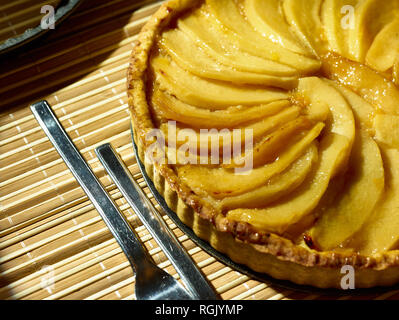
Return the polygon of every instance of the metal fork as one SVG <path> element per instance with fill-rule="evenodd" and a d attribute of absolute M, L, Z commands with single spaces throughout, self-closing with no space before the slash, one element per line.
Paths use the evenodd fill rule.
<path fill-rule="evenodd" d="M 197 267 L 189 255 L 184 249 L 161 216 L 135 180 L 126 166 L 110 144 L 108 143 L 96 148 L 95 152 L 106 170 L 124 196 L 127 201 L 136 213 L 147 229 L 152 235 L 176 269 L 184 283 L 195 298 L 205 300 L 214 300 L 218 298 L 214 290 L 210 285 L 203 274 Z"/>
<path fill-rule="evenodd" d="M 136 274 L 135 289 L 135 294 L 137 299 L 148 300 L 189 300 L 202 298 L 189 293 L 182 287 L 178 281 L 166 272 L 156 266 L 133 229 L 98 180 L 62 127 L 49 105 L 45 100 L 31 105 L 31 109 L 38 122 L 83 189 L 97 210 L 124 252 Z"/>

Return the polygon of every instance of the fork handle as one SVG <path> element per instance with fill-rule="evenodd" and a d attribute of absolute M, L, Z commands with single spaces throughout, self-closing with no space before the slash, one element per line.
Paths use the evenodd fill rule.
<path fill-rule="evenodd" d="M 82 187 L 122 249 L 136 273 L 150 265 L 155 265 L 134 230 L 100 183 L 90 168 L 64 130 L 46 101 L 41 101 L 31 106 L 31 110 L 42 128 L 58 152 Z"/>
<path fill-rule="evenodd" d="M 207 300 L 218 300 L 219 298 L 214 289 L 209 283 L 206 278 L 172 232 L 162 217 L 158 213 L 132 176 L 130 172 L 111 145 L 107 143 L 96 148 L 96 153 L 104 167 L 110 176 L 147 229 L 162 249 L 173 265 L 190 292 L 198 299 Z"/>

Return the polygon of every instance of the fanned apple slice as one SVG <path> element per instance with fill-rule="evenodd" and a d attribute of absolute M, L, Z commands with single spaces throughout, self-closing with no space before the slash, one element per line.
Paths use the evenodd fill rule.
<path fill-rule="evenodd" d="M 368 21 L 366 13 L 368 10 L 370 0 L 326 0 L 322 7 L 322 18 L 330 50 L 340 54 L 342 56 L 358 62 L 363 62 L 365 55 L 370 44 L 370 42 L 367 37 L 369 36 L 366 30 L 367 26 L 370 22 Z"/>
<path fill-rule="evenodd" d="M 374 22 L 370 20 L 380 19 L 377 12 L 375 12 L 370 16 L 370 8 L 374 6 L 372 3 L 376 0 L 360 0 L 355 6 L 351 6 L 355 9 L 353 12 L 347 11 L 346 14 L 346 18 L 353 19 L 353 24 L 348 30 L 347 39 L 348 55 L 346 57 L 358 62 L 364 63 L 366 54 L 375 35 L 374 32 L 370 32 L 369 26 Z M 346 24 L 349 21 L 344 21 Z"/>
<path fill-rule="evenodd" d="M 336 80 L 356 93 L 372 105 L 378 110 L 388 114 L 399 115 L 399 88 L 395 86 L 395 84 L 367 66 L 356 62 L 351 61 L 333 54 L 329 54 L 323 58 L 323 71 L 326 76 L 331 79 Z"/>
<path fill-rule="evenodd" d="M 316 224 L 312 229 L 310 233 L 314 242 L 318 248 L 324 251 L 330 250 L 337 247 L 359 230 L 365 222 L 372 214 L 384 191 L 384 169 L 380 151 L 377 145 L 367 132 L 361 129 L 355 141 L 349 164 L 348 178 L 345 187 L 340 191 L 339 195 L 329 207 L 322 211 Z"/>
<path fill-rule="evenodd" d="M 348 47 L 349 53 L 348 57 L 355 61 L 364 63 L 365 58 L 366 54 L 376 34 L 376 31 L 372 32 L 369 27 L 373 22 L 372 20 L 379 19 L 375 11 L 371 16 L 370 14 L 370 9 L 374 7 L 374 4 L 378 1 L 372 0 L 361 0 L 356 8 L 353 18 L 355 23 L 352 28 L 349 29 L 348 34 Z"/>
<path fill-rule="evenodd" d="M 292 192 L 295 189 L 300 186 L 310 172 L 313 165 L 317 162 L 318 156 L 318 152 L 315 142 L 310 147 L 309 151 L 296 161 L 284 172 L 271 178 L 266 184 L 250 192 L 234 197 L 227 197 L 223 199 L 218 203 L 218 207 L 222 210 L 229 210 L 242 207 L 249 208 L 260 208 L 265 206 Z"/>
<path fill-rule="evenodd" d="M 195 42 L 183 32 L 177 29 L 173 29 L 163 33 L 161 41 L 159 43 L 161 48 L 165 50 L 179 66 L 195 75 L 216 80 L 220 80 L 240 84 L 253 84 L 264 85 L 287 89 L 292 89 L 296 84 L 298 80 L 294 77 L 290 77 L 276 76 L 235 70 L 229 67 L 219 63 L 206 54 L 202 48 L 197 46 Z"/>
<path fill-rule="evenodd" d="M 352 110 L 342 95 L 332 86 L 325 80 L 320 79 L 316 77 L 301 78 L 296 93 L 303 97 L 304 100 L 311 103 L 319 103 L 328 104 L 332 117 L 330 125 L 330 131 L 348 137 L 349 140 L 354 140 L 355 132 L 355 124 Z"/>
<path fill-rule="evenodd" d="M 256 120 L 272 116 L 283 111 L 285 108 L 289 107 L 290 103 L 288 100 L 282 100 L 263 105 L 251 107 L 235 106 L 222 110 L 213 111 L 197 107 L 187 104 L 164 92 L 158 89 L 155 89 L 152 98 L 152 102 L 153 106 L 164 119 L 173 119 L 179 122 L 198 128 L 217 128 L 217 129 L 229 127 L 229 128 L 238 126 L 244 123 L 252 122 Z"/>
<path fill-rule="evenodd" d="M 352 108 L 355 119 L 357 130 L 364 133 L 370 131 L 370 128 L 372 128 L 372 116 L 374 112 L 374 108 L 368 103 L 351 90 L 347 89 L 343 86 L 333 81 L 327 81 L 330 85 L 335 87 L 342 95 L 345 98 Z M 318 206 L 317 212 L 323 212 L 331 206 L 334 206 L 336 195 L 333 200 L 329 194 L 328 206 Z M 335 181 L 333 186 L 329 188 L 330 194 L 333 187 L 333 193 L 337 194 L 335 186 L 339 184 Z M 344 188 L 344 184 L 338 188 Z M 342 179 L 341 177 L 337 177 L 337 179 Z M 358 141 L 360 136 L 357 136 Z"/>
<path fill-rule="evenodd" d="M 355 137 L 355 123 L 353 113 L 349 105 L 339 92 L 325 81 L 315 77 L 306 78 L 300 79 L 298 89 L 298 95 L 302 95 L 304 101 L 328 103 L 332 116 L 328 124 L 329 127 L 322 139 L 320 143 L 319 152 L 319 161 L 304 183 L 290 195 L 281 199 L 276 203 L 264 209 L 237 209 L 228 212 L 228 218 L 237 221 L 249 223 L 262 230 L 276 232 L 281 234 L 291 225 L 304 219 L 315 209 L 326 190 L 330 181 L 337 173 L 345 168 L 350 154 Z"/>
<path fill-rule="evenodd" d="M 303 55 L 312 55 L 309 51 L 302 46 L 300 42 L 293 33 L 281 13 L 281 0 L 270 0 L 266 1 L 262 0 L 244 0 L 244 6 L 245 14 L 249 22 L 254 28 L 254 29 L 273 42 L 278 44 L 287 49 Z"/>
<path fill-rule="evenodd" d="M 234 43 L 232 39 L 228 38 L 225 34 L 218 32 L 216 28 L 213 29 L 208 17 L 199 11 L 192 14 L 186 17 L 179 19 L 178 23 L 178 27 L 198 45 L 210 56 L 214 59 L 226 65 L 242 71 L 280 76 L 293 76 L 298 73 L 296 69 L 290 66 L 268 59 L 264 59 L 258 56 L 250 54 L 245 51 Z"/>
<path fill-rule="evenodd" d="M 188 165 L 193 165 L 202 164 L 211 166 L 213 165 L 212 160 L 209 156 L 205 155 L 198 155 L 195 151 L 195 146 L 192 145 L 190 140 L 186 143 L 178 148 L 167 146 L 165 148 L 165 153 L 163 154 L 165 158 L 165 163 L 172 165 L 177 165 L 181 166 Z M 158 159 L 155 154 L 153 159 Z"/>
<path fill-rule="evenodd" d="M 357 129 L 365 130 L 370 131 L 373 126 L 373 122 L 372 120 L 374 113 L 374 107 L 365 100 L 358 95 L 352 91 L 337 83 L 333 81 L 328 81 L 329 84 L 337 89 L 347 101 L 350 105 L 352 109 L 355 119 Z"/>
<path fill-rule="evenodd" d="M 366 63 L 373 68 L 378 71 L 384 72 L 393 67 L 396 60 L 399 56 L 399 16 L 389 24 L 384 27 L 374 40 L 367 54 L 366 59 Z"/>
<path fill-rule="evenodd" d="M 367 22 L 366 26 L 368 35 L 372 40 L 382 29 L 382 28 L 394 20 L 398 16 L 399 12 L 399 0 L 382 1 L 378 0 L 364 0 L 365 9 L 363 11 L 364 17 L 363 19 Z"/>
<path fill-rule="evenodd" d="M 326 122 L 331 113 L 328 104 L 324 102 L 319 101 L 315 101 L 306 106 L 303 112 L 304 115 L 311 121 L 315 123 L 318 122 Z"/>
<path fill-rule="evenodd" d="M 271 133 L 262 138 L 259 142 L 255 144 L 253 149 L 244 153 L 239 157 L 233 159 L 232 164 L 225 167 L 242 167 L 244 163 L 252 162 L 254 168 L 273 161 L 278 158 L 279 154 L 286 148 L 288 148 L 296 142 L 312 131 L 314 135 L 315 140 L 325 126 L 322 122 L 315 125 L 307 118 L 302 116 L 290 121 Z M 243 161 L 243 159 L 247 159 L 247 161 Z M 308 129 L 312 128 L 312 130 Z"/>
<path fill-rule="evenodd" d="M 355 28 L 349 30 L 349 46 L 352 59 L 359 62 L 364 62 L 367 53 L 375 38 L 383 28 L 390 24 L 397 15 L 399 8 L 399 1 L 397 0 L 384 1 L 378 0 L 361 0 L 356 10 L 355 19 Z M 390 47 L 386 46 L 385 50 Z"/>
<path fill-rule="evenodd" d="M 156 164 L 182 165 L 193 164 L 198 164 L 202 163 L 207 164 L 211 164 L 208 156 L 196 155 L 196 145 L 193 145 L 189 140 L 185 145 L 178 148 L 175 146 L 165 145 L 165 138 L 160 134 L 153 135 L 151 134 L 145 136 L 145 138 L 149 144 L 145 151 L 146 156 L 145 160 L 147 163 Z M 155 133 L 153 131 L 149 133 Z"/>
<path fill-rule="evenodd" d="M 372 126 L 372 122 L 371 117 L 374 112 L 374 108 L 362 98 L 355 93 L 335 82 L 325 80 L 332 86 L 339 91 L 349 104 L 351 106 L 355 120 L 357 130 L 367 131 L 368 132 Z M 344 186 L 345 174 L 334 178 L 334 183 L 330 185 L 318 206 L 316 207 L 315 212 L 324 212 L 330 205 L 334 205 L 334 200 L 337 194 L 339 194 L 338 190 L 341 190 Z M 311 227 L 316 217 L 312 215 L 312 217 L 306 218 L 300 221 L 299 225 L 296 224 L 286 232 L 293 232 L 299 236 L 303 232 Z M 313 109 L 317 107 L 316 105 Z"/>
<path fill-rule="evenodd" d="M 399 197 L 399 165 L 399 150 L 382 148 L 381 150 L 385 166 L 386 175 L 385 184 L 385 193 L 379 204 L 376 208 L 375 213 L 371 215 L 365 224 L 346 245 L 357 249 L 362 253 L 367 255 L 384 252 L 397 247 L 399 239 L 399 213 L 398 209 Z"/>
<path fill-rule="evenodd" d="M 311 1 L 307 0 L 284 0 L 283 5 L 285 16 L 292 29 L 305 45 L 312 50 L 313 55 L 318 56 L 318 53 L 326 51 L 324 40 L 321 38 L 324 32 L 319 13 L 321 8 L 322 0 L 315 0 Z"/>
<path fill-rule="evenodd" d="M 322 7 L 322 18 L 330 50 L 340 54 L 342 56 L 358 62 L 363 62 L 366 53 L 370 45 L 370 41 L 368 39 L 369 34 L 366 29 L 370 22 L 367 16 L 370 1 L 366 0 L 326 0 Z"/>
<path fill-rule="evenodd" d="M 329 50 L 337 53 L 344 57 L 351 58 L 349 53 L 348 40 L 348 30 L 355 26 L 350 24 L 356 21 L 353 20 L 354 16 L 350 16 L 350 12 L 348 12 L 346 21 L 341 11 L 344 6 L 348 6 L 353 9 L 356 6 L 357 0 L 325 0 L 322 6 L 321 10 L 322 22 L 324 26 L 325 32 L 328 42 Z"/>
<path fill-rule="evenodd" d="M 345 181 L 345 175 L 340 175 L 329 181 L 329 185 L 324 194 L 315 208 L 311 214 L 307 215 L 302 219 L 288 227 L 284 232 L 283 235 L 298 244 L 302 243 L 302 241 L 306 239 L 309 240 L 305 242 L 305 248 L 309 249 L 311 247 L 317 249 L 311 244 L 312 240 L 309 233 L 310 230 L 317 220 L 317 212 L 322 212 L 332 204 L 333 204 L 335 198 L 341 191 L 344 185 Z"/>
<path fill-rule="evenodd" d="M 234 169 L 218 168 L 210 168 L 203 166 L 186 166 L 177 168 L 178 175 L 182 182 L 189 186 L 194 192 L 200 195 L 213 197 L 219 199 L 229 196 L 239 195 L 254 189 L 266 183 L 269 179 L 285 170 L 296 160 L 303 155 L 318 135 L 319 128 L 314 128 L 301 140 L 289 148 L 283 151 L 277 160 L 265 166 L 246 171 L 246 174 L 238 174 Z"/>
<path fill-rule="evenodd" d="M 197 106 L 214 110 L 217 109 L 225 109 L 229 106 L 236 105 L 252 105 L 265 104 L 271 102 L 288 98 L 288 93 L 275 89 L 264 88 L 244 86 L 236 86 L 225 83 L 213 81 L 209 81 L 194 75 L 182 69 L 173 62 L 166 58 L 161 56 L 157 56 L 152 59 L 151 64 L 154 70 L 161 88 L 166 90 L 184 102 Z"/>
<path fill-rule="evenodd" d="M 225 34 L 232 41 L 243 51 L 282 63 L 297 69 L 300 74 L 303 75 L 319 71 L 321 65 L 319 60 L 296 53 L 286 49 L 278 44 L 274 43 L 261 35 L 256 31 L 252 27 L 241 13 L 236 5 L 233 1 L 221 0 L 207 0 L 207 7 L 210 13 L 204 13 L 204 10 L 200 10 L 203 16 L 208 16 L 208 21 L 217 28 L 214 29 L 218 31 L 218 36 Z"/>
<path fill-rule="evenodd" d="M 227 213 L 227 218 L 231 220 L 238 221 L 251 224 L 258 229 L 264 231 L 275 232 L 281 235 L 291 225 L 303 219 L 311 213 L 315 209 L 326 190 L 335 168 L 339 165 L 339 159 L 343 158 L 351 147 L 348 138 L 335 133 L 329 132 L 322 140 L 319 149 L 319 161 L 315 166 L 302 185 L 289 195 L 280 199 L 275 203 L 263 209 L 238 209 L 232 210 Z"/>
<path fill-rule="evenodd" d="M 320 103 L 328 105 L 331 113 L 331 119 L 329 119 L 327 131 L 347 137 L 349 142 L 349 146 L 354 142 L 355 136 L 355 119 L 351 108 L 340 92 L 332 86 L 328 84 L 328 82 L 315 77 L 306 78 L 300 79 L 297 94 L 301 95 L 305 101 L 309 101 L 312 103 Z M 341 170 L 346 164 L 350 153 L 350 146 L 348 151 L 346 154 L 342 153 L 343 158 L 337 160 L 337 166 L 333 171 L 332 176 L 335 176 L 337 172 Z"/>
<path fill-rule="evenodd" d="M 304 138 L 313 137 L 315 141 L 320 134 L 325 126 L 321 121 L 312 127 L 312 122 L 305 117 L 299 117 L 299 118 L 288 123 L 280 128 L 274 133 L 267 136 L 254 147 L 253 152 L 251 156 L 253 165 L 255 168 L 264 164 L 274 161 L 279 158 L 285 148 L 289 148 L 296 144 L 290 141 L 300 141 Z M 240 160 L 233 159 L 233 162 L 240 164 Z M 245 154 L 242 158 L 248 158 Z M 241 162 L 247 163 L 247 162 L 241 160 Z"/>
<path fill-rule="evenodd" d="M 378 143 L 383 145 L 389 148 L 399 149 L 399 116 L 379 114 L 374 117 L 374 128 L 376 133 L 375 138 Z"/>
<path fill-rule="evenodd" d="M 278 127 L 287 126 L 287 121 L 292 128 L 298 121 L 294 120 L 300 116 L 300 108 L 297 106 L 291 106 L 277 114 L 240 128 L 235 128 L 216 130 L 212 128 L 209 130 L 205 128 L 187 128 L 187 126 L 179 124 L 172 125 L 172 131 L 177 131 L 169 138 L 168 131 L 170 124 L 166 123 L 161 124 L 160 128 L 164 133 L 167 143 L 170 142 L 177 146 L 186 143 L 179 138 L 181 136 L 194 142 L 197 142 L 198 148 L 202 148 L 211 149 L 211 147 L 216 147 L 216 145 L 222 148 L 224 144 L 229 144 L 238 143 L 243 145 L 245 143 L 246 135 L 250 132 L 253 141 L 259 141 L 263 136 L 275 131 Z M 303 121 L 302 126 L 306 120 L 300 119 Z M 239 134 L 234 133 L 235 129 Z"/>

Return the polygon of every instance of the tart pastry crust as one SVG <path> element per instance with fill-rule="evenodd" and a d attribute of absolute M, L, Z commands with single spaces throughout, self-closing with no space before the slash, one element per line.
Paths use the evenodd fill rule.
<path fill-rule="evenodd" d="M 186 225 L 193 229 L 196 235 L 207 241 L 217 250 L 227 255 L 235 262 L 246 265 L 255 271 L 268 274 L 277 279 L 288 280 L 298 284 L 310 285 L 321 288 L 341 288 L 342 277 L 341 266 L 348 265 L 355 267 L 355 282 L 356 288 L 365 288 L 377 286 L 388 286 L 399 282 L 399 250 L 392 250 L 371 255 L 367 255 L 348 251 L 320 251 L 295 243 L 291 240 L 274 232 L 260 230 L 249 223 L 229 219 L 180 180 L 173 168 L 166 164 L 153 163 L 146 156 L 146 149 L 149 145 L 145 138 L 146 134 L 152 129 L 157 127 L 151 114 L 147 95 L 148 89 L 150 59 L 157 40 L 164 30 L 171 25 L 173 21 L 187 11 L 197 7 L 201 1 L 195 0 L 171 0 L 162 5 L 160 9 L 154 14 L 142 30 L 136 42 L 128 72 L 128 90 L 129 106 L 131 111 L 135 142 L 138 148 L 140 159 L 145 165 L 146 171 L 160 194 L 164 197 L 168 205 Z"/>

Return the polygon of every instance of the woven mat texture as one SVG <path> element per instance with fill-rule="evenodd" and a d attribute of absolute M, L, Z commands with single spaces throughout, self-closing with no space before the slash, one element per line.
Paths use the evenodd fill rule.
<path fill-rule="evenodd" d="M 49 102 L 69 135 L 113 198 L 137 231 L 157 264 L 178 278 L 176 271 L 136 216 L 104 171 L 94 152 L 95 147 L 107 142 L 113 145 L 149 197 L 153 200 L 141 176 L 133 154 L 126 91 L 126 70 L 137 34 L 148 19 L 159 8 L 160 2 L 121 0 L 86 0 L 69 19 L 53 31 L 38 45 L 0 61 L 0 299 L 134 299 L 134 275 L 124 255 L 94 208 L 38 125 L 29 109 L 29 104 L 44 99 Z M 257 281 L 230 268 L 217 260 L 198 247 L 167 218 L 165 218 L 179 239 L 223 299 L 337 299 L 332 295 L 279 289 L 271 284 Z M 18 32 L 18 26 L 27 15 L 40 8 L 37 1 L 28 0 L 8 1 L 1 0 L 0 5 L 0 37 Z M 358 296 L 344 295 L 339 299 L 399 299 L 398 291 L 388 291 Z"/>

